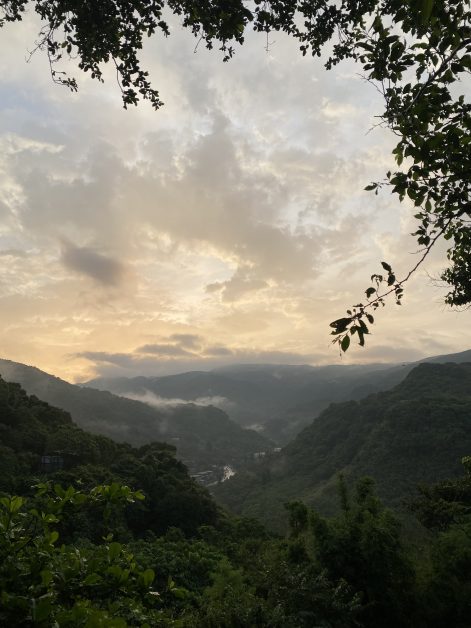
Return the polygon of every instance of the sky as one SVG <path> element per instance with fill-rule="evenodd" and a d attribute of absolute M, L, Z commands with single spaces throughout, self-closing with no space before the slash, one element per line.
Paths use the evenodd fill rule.
<path fill-rule="evenodd" d="M 90 80 L 71 66 L 80 86 L 76 95 L 52 83 L 46 58 L 38 52 L 28 61 L 39 25 L 31 14 L 24 21 L 1 29 L 0 88 L 0 357 L 36 366 L 70 381 L 83 381 L 98 375 L 166 374 L 233 363 L 336 364 L 406 361 L 469 349 L 469 312 L 452 312 L 443 305 L 444 291 L 435 280 L 444 264 L 444 248 L 437 248 L 407 287 L 402 307 L 389 303 L 377 316 L 365 349 L 353 345 L 345 357 L 331 343 L 329 322 L 344 315 L 345 310 L 362 299 L 371 274 L 380 270 L 381 259 L 390 262 L 399 278 L 416 262 L 412 208 L 386 192 L 376 196 L 363 190 L 371 181 L 381 179 L 394 164 L 391 153 L 395 140 L 388 131 L 375 126 L 383 105 L 377 92 L 357 75 L 361 69 L 348 62 L 327 73 L 320 60 L 301 56 L 295 42 L 278 33 L 267 44 L 264 36 L 251 34 L 229 63 L 222 63 L 221 53 L 195 46 L 195 39 L 173 22 L 171 37 L 148 41 L 141 59 L 166 106 L 156 112 L 146 102 L 124 111 L 112 70 L 106 68 L 104 85 Z"/>

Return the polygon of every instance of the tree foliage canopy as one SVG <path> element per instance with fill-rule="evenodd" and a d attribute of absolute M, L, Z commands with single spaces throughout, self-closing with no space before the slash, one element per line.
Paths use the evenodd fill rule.
<path fill-rule="evenodd" d="M 76 0 L 8 0 L 1 3 L 2 16 L 0 23 L 21 20 L 27 8 L 32 5 L 43 23 L 36 46 L 48 54 L 54 80 L 76 90 L 78 82 L 58 69 L 63 56 L 77 57 L 79 68 L 102 81 L 102 64 L 110 62 L 115 65 L 125 107 L 147 98 L 157 110 L 162 104 L 158 91 L 151 84 L 147 72 L 141 68 L 138 56 L 145 38 L 159 31 L 166 37 L 171 33 L 165 15 L 173 13 L 207 48 L 218 45 L 226 62 L 234 53 L 234 44 L 242 44 L 248 27 L 260 32 L 284 31 L 298 41 L 302 54 L 320 55 L 325 44 L 332 43 L 326 62 L 327 69 L 347 58 L 352 58 L 362 66 L 365 79 L 375 84 L 384 97 L 384 110 L 379 119 L 399 138 L 394 153 L 397 169 L 388 173 L 383 181 L 373 182 L 365 188 L 376 193 L 386 185 L 402 201 L 407 198 L 416 209 L 417 228 L 414 234 L 419 248 L 417 263 L 404 278 L 397 277 L 389 264 L 383 261 L 381 271 L 370 276 L 372 284 L 365 292 L 365 299 L 347 311 L 346 315 L 331 324 L 335 342 L 346 352 L 354 335 L 363 346 L 376 309 L 384 305 L 386 296 L 392 295 L 399 305 L 403 296 L 404 284 L 419 266 L 439 239 L 448 240 L 448 264 L 439 279 L 450 287 L 444 301 L 450 306 L 465 307 L 471 303 L 470 155 L 471 127 L 470 105 L 460 91 L 460 83 L 471 70 L 471 13 L 469 0 L 254 0 L 248 3 L 241 0 L 105 0 L 98 2 L 83 2 Z"/>

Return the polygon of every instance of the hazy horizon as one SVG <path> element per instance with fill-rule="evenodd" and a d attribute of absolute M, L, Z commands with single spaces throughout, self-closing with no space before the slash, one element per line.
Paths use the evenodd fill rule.
<path fill-rule="evenodd" d="M 160 364 L 152 361 L 144 367 L 141 362 L 135 365 L 131 363 L 108 362 L 104 357 L 100 358 L 102 362 L 101 372 L 95 376 L 88 379 L 68 379 L 55 372 L 46 370 L 33 363 L 22 363 L 11 359 L 5 356 L 0 356 L 0 360 L 23 364 L 28 367 L 37 368 L 53 376 L 78 385 L 87 384 L 95 379 L 108 378 L 162 377 L 186 374 L 193 372 L 203 372 L 220 371 L 236 369 L 249 369 L 304 368 L 323 368 L 343 366 L 362 367 L 371 367 L 380 369 L 418 362 L 440 356 L 431 354 L 417 357 L 409 360 L 356 362 L 352 364 L 341 361 L 308 364 L 308 363 L 244 361 L 203 360 L 190 362 L 172 361 L 164 361 Z M 465 350 L 453 353 L 463 353 L 469 350 Z"/>

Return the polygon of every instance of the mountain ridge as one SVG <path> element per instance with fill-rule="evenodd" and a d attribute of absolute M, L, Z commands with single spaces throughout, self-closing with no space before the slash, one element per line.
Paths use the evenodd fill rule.
<path fill-rule="evenodd" d="M 447 361 L 456 362 L 471 361 L 471 349 L 458 353 L 427 357 L 412 363 L 394 364 L 376 363 L 356 365 L 328 365 L 324 366 L 260 364 L 236 364 L 217 368 L 210 371 L 190 371 L 175 375 L 149 377 L 141 376 L 130 378 L 99 378 L 86 383 L 124 396 L 133 395 L 143 395 L 148 391 L 163 398 L 176 398 L 188 401 L 210 396 L 219 399 L 215 402 L 235 421 L 244 426 L 253 426 L 264 435 L 280 445 L 285 445 L 331 403 L 361 398 L 369 394 L 390 388 L 400 383 L 413 368 L 422 362 L 435 361 L 440 362 Z"/>
<path fill-rule="evenodd" d="M 126 442 L 138 446 L 155 440 L 168 442 L 177 447 L 178 456 L 195 472 L 205 470 L 212 465 L 222 467 L 228 464 L 238 465 L 257 452 L 271 447 L 270 441 L 253 431 L 243 429 L 235 423 L 221 410 L 212 406 L 196 406 L 192 404 L 159 410 L 139 401 L 117 396 L 109 392 L 81 387 L 44 372 L 37 368 L 0 358 L 0 373 L 5 380 L 19 382 L 27 392 L 70 413 L 74 421 L 81 427 L 93 433 L 105 435 L 119 442 Z"/>
<path fill-rule="evenodd" d="M 375 478 L 380 496 L 391 505 L 400 506 L 403 499 L 413 494 L 418 484 L 435 482 L 442 477 L 452 477 L 461 474 L 461 458 L 471 453 L 471 363 L 441 363 L 429 361 L 418 365 L 409 373 L 404 381 L 391 390 L 374 393 L 361 400 L 352 400 L 331 405 L 280 452 L 242 472 L 214 491 L 217 498 L 236 513 L 259 518 L 268 525 L 284 520 L 283 504 L 294 499 L 305 501 L 323 512 L 331 513 L 336 494 L 337 476 L 341 472 L 350 484 L 365 474 Z"/>

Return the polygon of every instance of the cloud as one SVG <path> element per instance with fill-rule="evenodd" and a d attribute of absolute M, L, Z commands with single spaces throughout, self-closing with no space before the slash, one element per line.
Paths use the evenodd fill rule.
<path fill-rule="evenodd" d="M 200 346 L 202 341 L 202 337 L 198 335 L 194 334 L 186 334 L 176 333 L 169 336 L 169 340 L 173 341 L 183 347 L 194 349 Z"/>
<path fill-rule="evenodd" d="M 157 354 L 157 355 L 170 357 L 175 356 L 190 356 L 195 355 L 188 351 L 177 345 L 163 344 L 147 344 L 140 347 L 135 350 L 136 353 L 149 354 Z"/>
<path fill-rule="evenodd" d="M 318 354 L 304 354 L 271 350 L 262 351 L 255 349 L 231 349 L 221 346 L 211 348 L 199 355 L 193 354 L 189 356 L 167 355 L 159 354 L 157 358 L 148 354 L 125 353 L 113 353 L 94 351 L 81 352 L 72 357 L 88 360 L 93 364 L 94 376 L 103 377 L 148 375 L 152 376 L 169 375 L 196 370 L 208 371 L 212 369 L 230 365 L 236 363 L 250 364 L 265 363 L 293 365 L 312 364 L 321 360 L 322 356 Z"/>
<path fill-rule="evenodd" d="M 233 276 L 228 280 L 224 282 L 215 282 L 206 286 L 206 292 L 210 294 L 212 293 L 219 292 L 222 294 L 222 300 L 228 302 L 236 301 L 242 298 L 252 292 L 261 290 L 268 287 L 270 285 L 265 281 L 256 277 L 252 277 L 250 272 L 239 268 Z"/>
<path fill-rule="evenodd" d="M 205 348 L 204 353 L 205 355 L 210 356 L 228 356 L 233 355 L 233 350 L 227 347 L 223 346 L 212 346 Z"/>
<path fill-rule="evenodd" d="M 123 282 L 125 275 L 125 268 L 121 261 L 105 255 L 93 248 L 76 246 L 70 242 L 64 240 L 62 244 L 62 249 L 61 260 L 65 267 L 70 270 L 92 279 L 101 284 L 109 286 L 119 286 Z"/>
<path fill-rule="evenodd" d="M 0 264 L 0 345 L 6 357 L 34 364 L 71 379 L 85 379 L 97 372 L 104 374 L 163 373 L 212 368 L 233 362 L 278 361 L 285 363 L 339 362 L 340 358 L 329 342 L 329 323 L 362 297 L 370 275 L 384 258 L 396 268 L 413 245 L 407 203 L 401 211 L 389 195 L 369 195 L 362 188 L 372 180 L 381 179 L 394 162 L 389 152 L 395 140 L 379 128 L 366 136 L 374 115 L 381 111 L 380 97 L 355 77 L 355 69 L 347 63 L 326 73 L 320 60 L 301 57 L 296 42 L 280 33 L 267 54 L 262 34 L 249 35 L 231 63 L 223 65 L 217 51 L 194 50 L 194 40 L 177 27 L 169 40 L 148 40 L 141 54 L 167 105 L 157 113 L 145 104 L 124 112 L 111 68 L 106 69 L 104 86 L 81 76 L 77 95 L 54 86 L 40 56 L 23 65 L 26 42 L 35 41 L 34 11 L 21 23 L 2 28 L 0 99 Z M 458 350 L 467 336 L 467 317 L 453 317 L 442 311 L 437 290 L 417 282 L 399 314 L 393 307 L 380 312 L 366 350 L 350 352 L 343 361 L 360 361 L 427 353 L 434 340 L 421 337 L 423 328 L 439 338 L 444 350 Z M 161 353 L 135 353 L 134 348 L 152 347 Z M 426 262 L 440 268 L 433 253 Z"/>
<path fill-rule="evenodd" d="M 135 400 L 160 409 L 171 408 L 181 405 L 195 405 L 204 407 L 209 406 L 214 406 L 223 409 L 228 409 L 234 405 L 231 401 L 224 397 L 220 396 L 216 396 L 198 397 L 192 400 L 176 398 L 167 398 L 161 397 L 150 391 L 145 390 L 145 393 L 140 394 L 134 393 L 128 393 L 120 395 L 127 398 Z"/>
<path fill-rule="evenodd" d="M 111 353 L 99 351 L 83 351 L 75 354 L 69 357 L 86 359 L 99 364 L 104 363 L 111 364 L 118 367 L 127 369 L 132 367 L 136 361 L 132 354 L 118 353 Z"/>
<path fill-rule="evenodd" d="M 17 249 L 6 249 L 4 250 L 0 250 L 0 257 L 22 258 L 26 258 L 27 257 L 27 253 L 25 251 Z"/>

